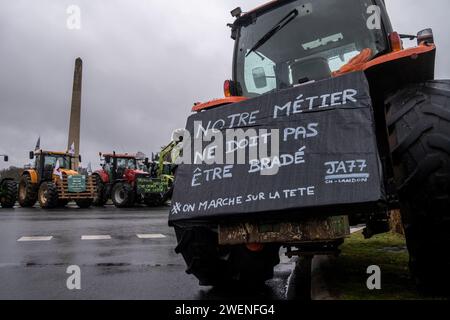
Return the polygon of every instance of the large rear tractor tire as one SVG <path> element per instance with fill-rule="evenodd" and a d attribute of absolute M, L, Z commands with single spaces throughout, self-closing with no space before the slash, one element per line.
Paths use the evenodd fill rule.
<path fill-rule="evenodd" d="M 264 284 L 265 281 L 273 278 L 273 269 L 279 262 L 279 245 L 266 245 L 262 251 L 256 252 L 249 251 L 244 245 L 236 246 L 218 246 L 218 234 L 206 228 L 199 227 L 187 228 L 175 227 L 178 244 L 176 252 L 182 254 L 187 266 L 186 273 L 196 276 L 201 286 L 210 286 L 225 287 L 234 285 L 250 287 L 256 287 Z"/>
<path fill-rule="evenodd" d="M 19 183 L 19 187 L 18 200 L 21 207 L 26 208 L 30 208 L 34 206 L 36 204 L 38 196 L 38 187 L 37 185 L 32 183 L 31 181 L 31 177 L 29 175 L 25 175 L 23 176 L 22 176 Z"/>
<path fill-rule="evenodd" d="M 57 187 L 56 186 L 53 182 L 44 182 L 40 185 L 38 193 L 38 200 L 41 208 L 44 209 L 52 209 L 57 208 L 59 203 Z"/>
<path fill-rule="evenodd" d="M 126 208 L 131 207 L 133 206 L 135 201 L 134 192 L 132 187 L 130 184 L 123 182 L 119 182 L 113 186 L 111 194 L 112 200 L 114 204 L 117 208 Z"/>
<path fill-rule="evenodd" d="M 440 293 L 443 289 L 448 295 L 448 287 L 450 283 L 450 139 L 450 81 L 430 81 L 425 83 L 413 85 L 398 92 L 387 101 L 391 149 L 394 163 L 395 177 L 402 206 L 402 217 L 410 258 L 410 269 L 420 288 L 431 293 Z"/>
<path fill-rule="evenodd" d="M 108 199 L 106 192 L 106 187 L 99 175 L 95 175 L 94 179 L 95 179 L 96 184 L 96 188 L 95 197 L 93 201 L 93 205 L 96 207 L 104 207 Z"/>
<path fill-rule="evenodd" d="M 0 187 L 2 192 L 2 196 L 0 198 L 0 205 L 4 208 L 13 208 L 17 200 L 17 195 L 18 191 L 16 182 L 11 180 L 5 180 Z"/>

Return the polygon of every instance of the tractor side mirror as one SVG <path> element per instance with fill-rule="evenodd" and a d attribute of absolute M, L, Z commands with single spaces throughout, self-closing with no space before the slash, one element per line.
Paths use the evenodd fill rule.
<path fill-rule="evenodd" d="M 256 88 L 259 89 L 266 87 L 267 87 L 267 77 L 265 73 L 265 71 L 263 67 L 257 67 L 252 70 L 253 79 L 255 84 Z"/>
<path fill-rule="evenodd" d="M 9 158 L 6 154 L 4 157 L 4 161 L 7 162 L 9 161 Z"/>
<path fill-rule="evenodd" d="M 79 156 L 79 162 L 81 163 L 82 162 L 82 158 L 80 154 Z"/>
<path fill-rule="evenodd" d="M 31 151 L 29 153 L 29 159 L 32 160 L 34 159 L 34 153 L 35 152 Z"/>
<path fill-rule="evenodd" d="M 425 43 L 430 44 L 434 44 L 434 36 L 433 31 L 431 28 L 427 28 L 418 32 L 417 37 L 417 42 L 419 45 L 424 42 Z"/>

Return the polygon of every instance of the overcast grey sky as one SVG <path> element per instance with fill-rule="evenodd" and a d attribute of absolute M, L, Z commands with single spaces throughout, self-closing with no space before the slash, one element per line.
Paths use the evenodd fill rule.
<path fill-rule="evenodd" d="M 139 150 L 149 154 L 169 141 L 172 130 L 184 126 L 193 103 L 223 96 L 222 88 L 223 80 L 230 78 L 233 44 L 226 23 L 233 22 L 229 11 L 238 5 L 246 11 L 267 1 L 264 0 L 173 0 L 169 1 L 145 0 L 0 0 L 0 153 L 8 153 L 11 158 L 9 165 L 23 166 L 27 161 L 27 153 L 34 148 L 37 137 L 41 135 L 41 146 L 46 149 L 64 150 L 66 145 L 73 74 L 74 59 L 80 55 L 84 61 L 81 152 L 84 157 L 84 166 L 89 160 L 96 166 L 99 151 L 135 152 Z M 438 50 L 437 77 L 450 79 L 450 66 L 448 56 L 450 52 L 449 22 L 450 2 L 446 0 L 386 0 L 395 29 L 400 32 L 414 34 L 427 26 L 434 29 Z M 70 30 L 66 27 L 67 9 L 71 4 L 81 7 L 81 30 Z M 6 166 L 0 161 L 0 169 Z"/>

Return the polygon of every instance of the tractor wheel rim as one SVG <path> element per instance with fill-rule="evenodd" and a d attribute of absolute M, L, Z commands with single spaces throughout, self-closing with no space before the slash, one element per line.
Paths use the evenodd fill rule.
<path fill-rule="evenodd" d="M 117 190 L 116 189 L 115 195 L 116 201 L 121 204 L 122 203 L 124 202 L 125 198 L 125 192 L 121 189 Z"/>
<path fill-rule="evenodd" d="M 26 196 L 26 189 L 24 185 L 22 183 L 19 188 L 19 196 L 20 200 L 25 200 Z"/>
<path fill-rule="evenodd" d="M 40 197 L 41 203 L 45 204 L 47 201 L 47 191 L 45 190 L 40 192 Z"/>

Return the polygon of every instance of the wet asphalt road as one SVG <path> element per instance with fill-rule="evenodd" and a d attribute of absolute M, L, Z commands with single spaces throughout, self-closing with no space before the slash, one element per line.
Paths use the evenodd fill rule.
<path fill-rule="evenodd" d="M 176 239 L 173 230 L 167 226 L 168 208 L 139 208 L 123 210 L 111 206 L 106 208 L 81 210 L 76 208 L 69 208 L 53 211 L 17 208 L 14 210 L 0 209 L 0 299 L 181 299 L 191 300 L 214 299 L 285 299 L 290 275 L 295 265 L 293 261 L 282 256 L 282 263 L 276 267 L 274 279 L 267 282 L 266 287 L 253 291 L 240 290 L 221 291 L 207 287 L 199 287 L 196 278 L 185 273 L 185 265 L 182 257 L 175 254 Z M 66 273 L 67 267 L 74 265 L 81 267 L 81 290 L 68 290 L 65 281 L 70 275 Z M 106 236 L 106 240 L 82 240 L 82 236 Z M 23 237 L 53 237 L 36 241 L 17 241 L 20 240 L 34 240 Z M 144 239 L 138 237 L 144 235 Z"/>

